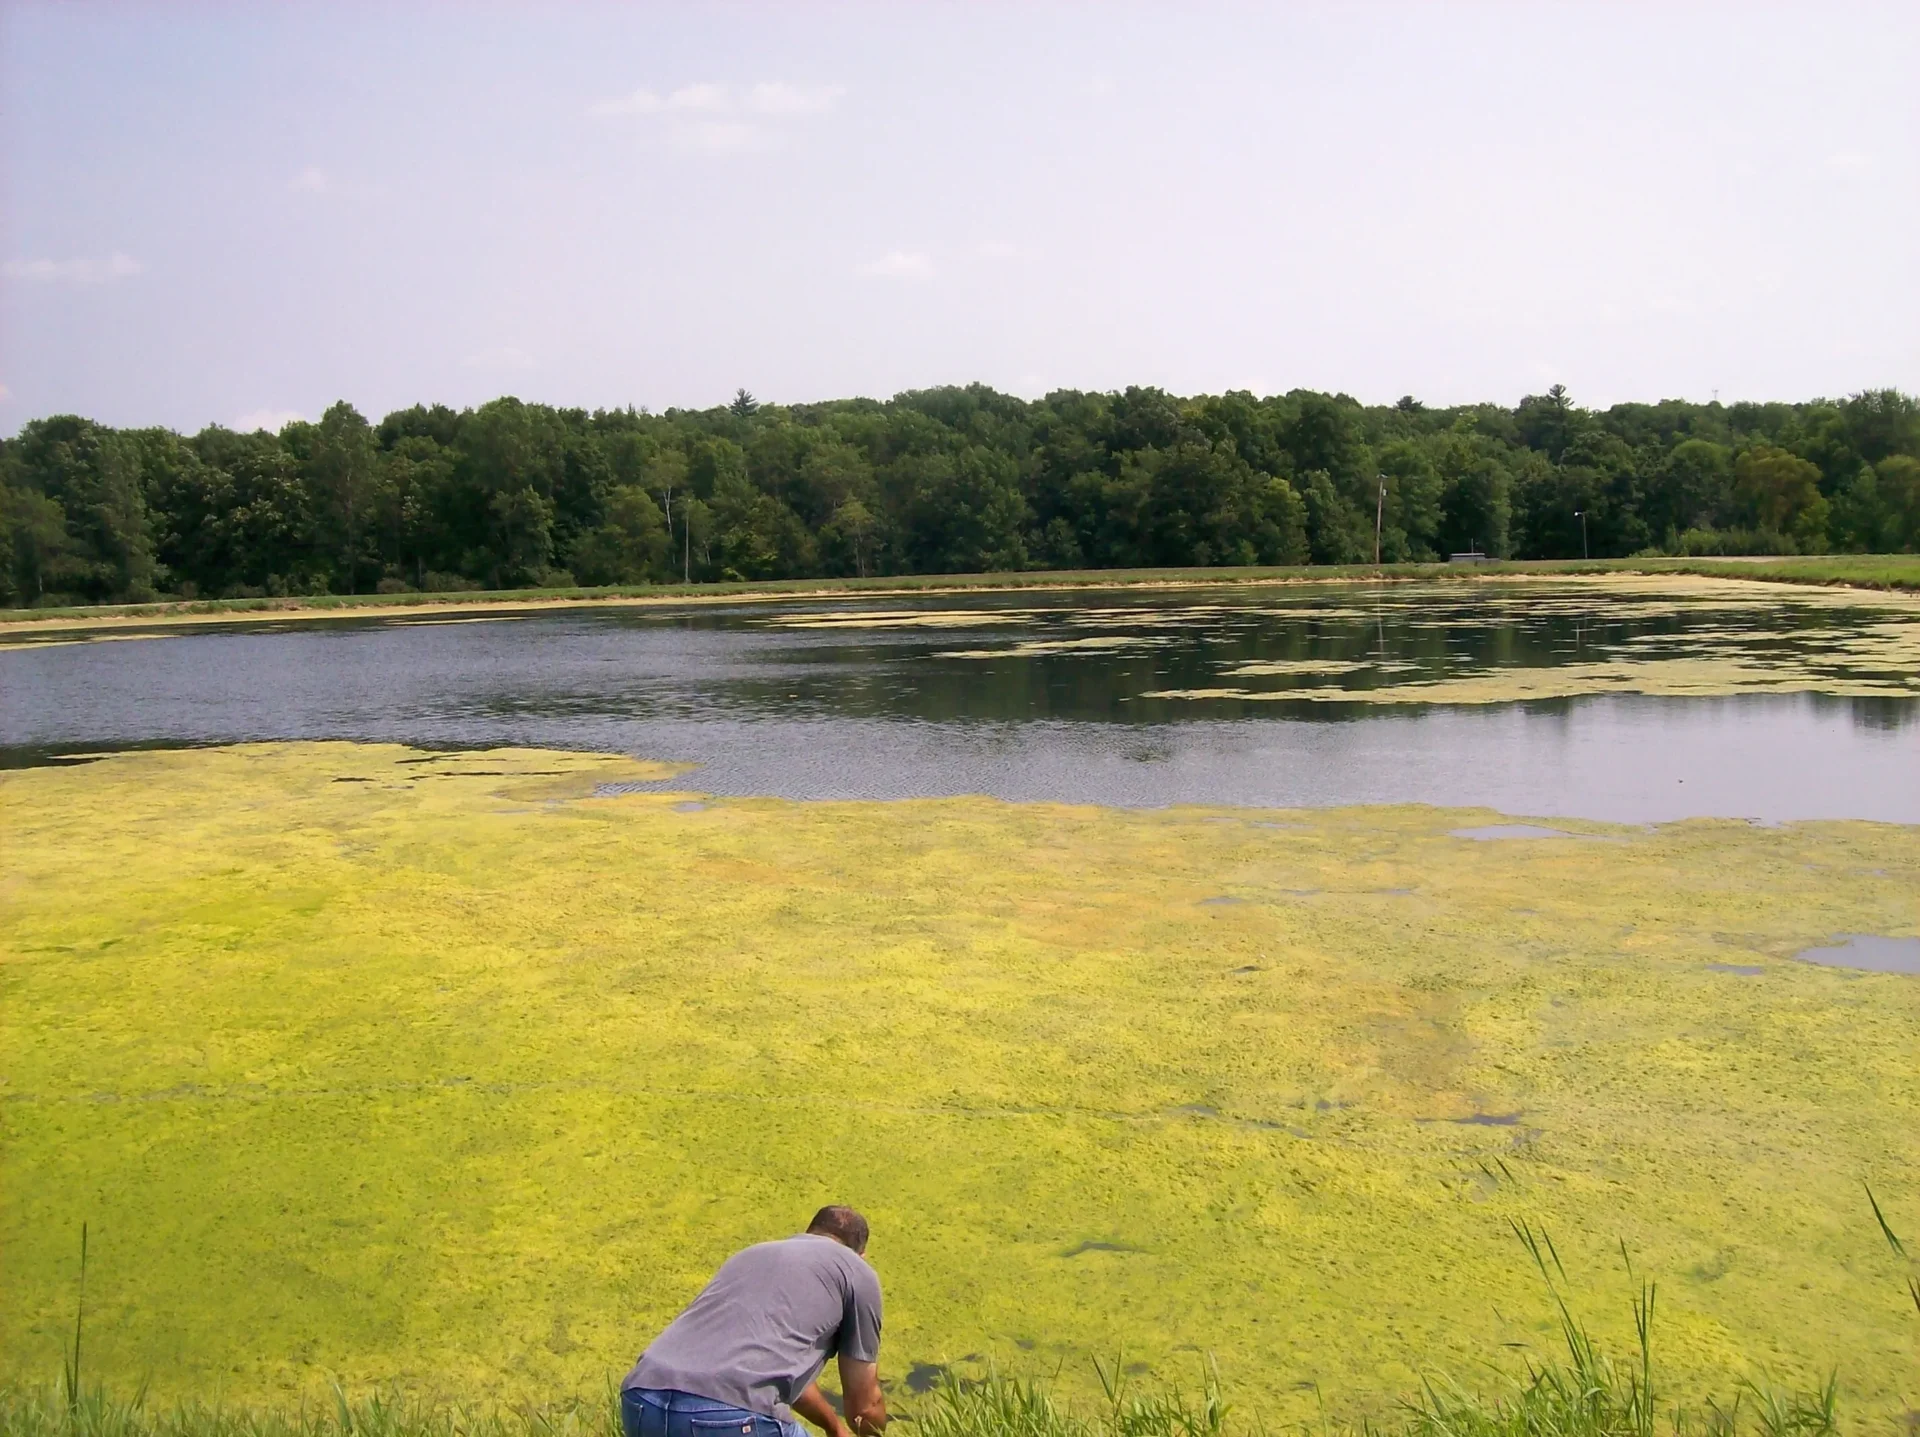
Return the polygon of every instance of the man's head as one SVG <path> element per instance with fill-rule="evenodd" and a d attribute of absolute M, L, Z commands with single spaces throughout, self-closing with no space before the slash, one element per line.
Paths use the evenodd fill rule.
<path fill-rule="evenodd" d="M 831 1237 L 858 1254 L 864 1254 L 868 1243 L 869 1227 L 866 1219 L 850 1207 L 842 1205 L 828 1205 L 818 1211 L 807 1228 L 809 1234 Z"/>

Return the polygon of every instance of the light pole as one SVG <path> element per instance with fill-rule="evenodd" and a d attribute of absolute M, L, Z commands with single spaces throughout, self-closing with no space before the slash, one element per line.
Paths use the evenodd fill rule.
<path fill-rule="evenodd" d="M 1586 516 L 1586 510 L 1575 511 L 1575 516 L 1581 521 L 1583 556 L 1583 561 L 1589 560 L 1590 556 L 1588 544 Z"/>
<path fill-rule="evenodd" d="M 1387 476 L 1381 474 L 1376 476 L 1379 484 L 1376 515 L 1376 539 L 1374 561 L 1376 568 L 1381 564 L 1381 536 L 1385 497 L 1387 493 Z"/>

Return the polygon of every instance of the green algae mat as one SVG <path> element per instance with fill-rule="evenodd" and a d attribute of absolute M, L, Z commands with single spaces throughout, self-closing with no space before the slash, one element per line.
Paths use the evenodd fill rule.
<path fill-rule="evenodd" d="M 1791 955 L 1844 933 L 1916 933 L 1920 829 L 1875 824 L 1690 822 L 1649 829 L 1555 822 L 1561 836 L 1518 836 L 1494 814 L 1418 808 L 1127 811 L 960 800 L 865 805 L 598 792 L 671 770 L 592 755 L 310 743 L 147 754 L 0 775 L 0 1378 L 46 1379 L 71 1329 L 79 1224 L 90 1224 L 87 1365 L 102 1381 L 235 1399 L 376 1383 L 495 1400 L 600 1390 L 734 1246 L 795 1230 L 823 1200 L 866 1209 L 887 1294 L 886 1369 L 986 1355 L 1068 1377 L 1115 1350 L 1176 1378 L 1213 1353 L 1232 1395 L 1276 1423 L 1377 1411 L 1436 1371 L 1472 1385 L 1554 1343 L 1551 1308 L 1509 1222 L 1550 1231 L 1585 1317 L 1624 1346 L 1630 1321 L 1620 1244 L 1659 1286 L 1659 1353 L 1673 1397 L 1837 1370 L 1849 1412 L 1898 1412 L 1920 1387 L 1915 1314 L 1861 1188 L 1870 1181 L 1896 1230 L 1920 1234 L 1920 978 L 1815 967 Z"/>

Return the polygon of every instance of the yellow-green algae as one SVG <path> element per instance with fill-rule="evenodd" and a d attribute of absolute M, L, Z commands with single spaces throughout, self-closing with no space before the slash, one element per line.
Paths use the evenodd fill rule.
<path fill-rule="evenodd" d="M 1920 698 L 1920 675 L 1880 677 L 1844 676 L 1794 665 L 1693 658 L 1680 658 L 1499 668 L 1447 678 L 1391 683 L 1371 688 L 1325 687 L 1259 690 L 1228 686 L 1150 691 L 1140 696 L 1154 699 L 1349 702 L 1383 704 L 1489 704 L 1615 693 L 1683 697 L 1721 697 L 1731 695 L 1817 693 L 1831 696 Z M 1406 666 L 1374 665 L 1349 669 L 1287 668 L 1278 664 L 1248 664 L 1230 676 L 1330 672 L 1403 672 Z"/>
<path fill-rule="evenodd" d="M 78 1224 L 92 1224 L 88 1369 L 105 1381 L 240 1398 L 339 1379 L 506 1398 L 599 1389 L 734 1245 L 791 1230 L 823 1199 L 868 1209 L 889 1298 L 887 1365 L 990 1351 L 1046 1366 L 1120 1348 L 1166 1373 L 1210 1350 L 1243 1403 L 1283 1420 L 1370 1411 L 1436 1368 L 1472 1380 L 1502 1343 L 1551 1344 L 1545 1303 L 1506 1226 L 1519 1217 L 1549 1228 L 1602 1334 L 1624 1346 L 1618 1238 L 1661 1283 L 1661 1344 L 1675 1398 L 1765 1366 L 1784 1377 L 1839 1370 L 1854 1415 L 1895 1412 L 1916 1386 L 1911 1310 L 1859 1186 L 1871 1179 L 1897 1228 L 1920 1229 L 1920 980 L 1795 964 L 1792 952 L 1841 932 L 1914 933 L 1920 829 L 1882 824 L 1555 826 L 1608 841 L 1466 842 L 1448 831 L 1497 817 L 1473 810 L 1135 811 L 962 800 L 877 804 L 723 800 L 686 812 L 673 792 L 591 797 L 595 783 L 667 774 L 623 759 L 520 751 L 434 755 L 388 746 L 305 744 L 159 753 L 2 774 L 0 1376 L 45 1375 L 71 1322 Z"/>
<path fill-rule="evenodd" d="M 993 659 L 1067 653 L 1116 651 L 1135 648 L 1151 648 L 1175 642 L 1171 636 L 1143 635 L 1099 635 L 1076 639 L 1047 640 L 1041 639 L 1019 641 L 1005 648 L 986 650 L 955 650 L 938 652 L 932 657 L 944 659 Z"/>
<path fill-rule="evenodd" d="M 1487 704 L 1605 694 L 1696 696 L 1817 693 L 1835 697 L 1920 698 L 1920 606 L 1905 596 L 1875 596 L 1871 601 L 1826 590 L 1756 594 L 1753 586 L 1714 580 L 1609 578 L 1554 582 L 1487 580 L 1470 617 L 1442 614 L 1431 619 L 1407 618 L 1404 597 L 1389 611 L 1397 628 L 1489 629 L 1550 615 L 1593 621 L 1596 632 L 1579 640 L 1584 658 L 1549 664 L 1520 664 L 1454 655 L 1444 671 L 1392 679 L 1419 671 L 1421 665 L 1383 652 L 1377 657 L 1240 662 L 1220 670 L 1221 680 L 1257 678 L 1338 678 L 1340 682 L 1263 688 L 1227 683 L 1149 691 L 1142 698 L 1170 700 L 1295 701 L 1388 704 Z M 1744 627 L 1691 626 L 1672 631 L 1614 635 L 1606 626 L 1619 620 L 1692 617 L 1761 606 L 1782 617 L 1773 624 Z M 1857 611 L 1858 621 L 1846 629 L 1795 627 L 1793 613 L 1838 607 Z"/>

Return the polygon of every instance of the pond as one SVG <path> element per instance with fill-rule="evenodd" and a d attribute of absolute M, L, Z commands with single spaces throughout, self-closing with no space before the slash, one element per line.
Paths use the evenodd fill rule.
<path fill-rule="evenodd" d="M 1920 975 L 1920 938 L 1861 934 L 1847 934 L 1839 944 L 1806 949 L 1795 955 L 1801 960 L 1827 966 L 1871 971 Z"/>
<path fill-rule="evenodd" d="M 441 747 L 516 745 L 617 751 L 699 765 L 674 787 L 814 799 L 975 794 L 1122 805 L 1197 803 L 1284 807 L 1400 802 L 1489 807 L 1505 813 L 1643 822 L 1711 815 L 1773 821 L 1822 817 L 1920 821 L 1920 605 L 1903 597 L 1715 581 L 1473 581 L 1451 583 L 1039 591 L 663 606 L 570 607 L 514 614 L 459 614 L 182 626 L 133 641 L 52 643 L 16 634 L 0 652 L 0 762 L 18 766 L 106 748 L 342 737 Z"/>

